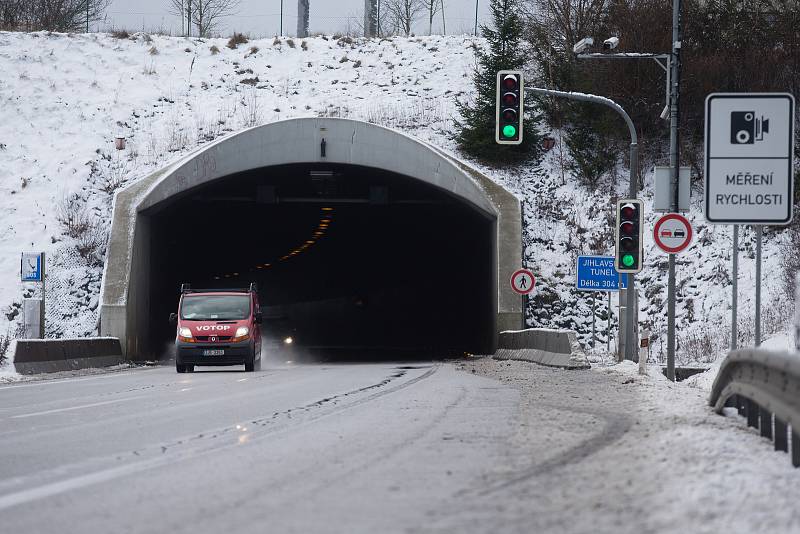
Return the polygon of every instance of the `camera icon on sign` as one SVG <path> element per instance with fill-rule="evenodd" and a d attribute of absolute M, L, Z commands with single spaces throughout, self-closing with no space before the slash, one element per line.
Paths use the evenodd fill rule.
<path fill-rule="evenodd" d="M 763 117 L 757 118 L 754 111 L 735 111 L 731 113 L 731 144 L 754 144 L 755 141 L 763 141 L 765 133 L 769 133 L 769 120 Z"/>

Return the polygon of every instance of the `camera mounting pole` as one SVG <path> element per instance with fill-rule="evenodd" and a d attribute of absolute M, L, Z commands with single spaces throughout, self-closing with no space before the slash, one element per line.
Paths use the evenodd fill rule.
<path fill-rule="evenodd" d="M 611 108 L 623 117 L 628 127 L 631 139 L 630 148 L 630 171 L 629 198 L 636 199 L 638 192 L 638 138 L 635 127 L 630 117 L 622 107 L 611 99 L 596 95 L 537 88 L 524 88 L 528 92 L 538 95 L 552 96 L 604 105 Z M 634 281 L 634 274 L 628 272 L 627 280 L 626 326 L 625 339 L 625 358 L 634 362 L 637 351 L 634 332 L 638 321 L 638 310 L 635 309 L 636 305 Z"/>
<path fill-rule="evenodd" d="M 679 208 L 679 177 L 680 167 L 679 128 L 681 65 L 682 30 L 681 26 L 682 18 L 682 0 L 673 0 L 672 48 L 670 62 L 670 164 L 671 212 L 677 212 Z M 667 378 L 675 382 L 675 354 L 676 346 L 675 339 L 676 275 L 675 254 L 668 254 L 668 321 L 667 344 Z"/>

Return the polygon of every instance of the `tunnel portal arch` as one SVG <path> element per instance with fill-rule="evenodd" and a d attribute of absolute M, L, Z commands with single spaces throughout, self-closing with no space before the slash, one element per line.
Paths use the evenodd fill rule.
<path fill-rule="evenodd" d="M 521 207 L 516 197 L 474 169 L 432 146 L 390 129 L 359 121 L 325 118 L 305 118 L 287 120 L 255 127 L 215 141 L 121 190 L 115 197 L 112 225 L 101 290 L 100 333 L 104 336 L 118 337 L 127 356 L 132 359 L 152 359 L 159 351 L 149 334 L 154 312 L 153 285 L 154 242 L 164 229 L 158 227 L 159 215 L 187 204 L 188 200 L 202 198 L 227 183 L 244 183 L 249 179 L 262 181 L 264 176 L 303 176 L 338 169 L 344 180 L 385 175 L 387 180 L 417 188 L 417 194 L 427 191 L 430 197 L 483 221 L 487 242 L 484 250 L 489 267 L 481 273 L 483 287 L 489 288 L 486 334 L 480 346 L 468 347 L 471 352 L 494 351 L 498 331 L 521 328 L 522 324 L 522 299 L 510 288 L 509 277 L 522 264 Z M 440 311 L 457 315 L 458 309 Z"/>

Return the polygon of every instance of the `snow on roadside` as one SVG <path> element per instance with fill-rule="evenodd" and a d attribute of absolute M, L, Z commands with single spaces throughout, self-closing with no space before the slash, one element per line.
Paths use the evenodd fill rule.
<path fill-rule="evenodd" d="M 638 366 L 630 362 L 584 371 L 564 371 L 521 362 L 500 362 L 485 358 L 464 363 L 462 368 L 498 380 L 521 391 L 521 401 L 518 434 L 509 446 L 507 471 L 495 475 L 498 490 L 490 494 L 492 502 L 502 504 L 503 514 L 499 517 L 483 502 L 462 502 L 463 527 L 486 531 L 586 533 L 590 532 L 639 533 L 800 532 L 800 516 L 795 505 L 800 495 L 800 472 L 792 467 L 788 454 L 773 452 L 770 442 L 762 438 L 736 415 L 719 416 L 709 408 L 707 391 L 668 381 L 655 367 L 647 376 L 638 376 Z"/>
<path fill-rule="evenodd" d="M 710 393 L 715 379 L 727 353 L 723 353 L 713 362 L 705 372 L 690 377 L 682 382 L 687 386 L 700 389 Z M 763 349 L 775 351 L 794 351 L 794 341 L 792 331 L 789 330 L 779 333 L 764 340 L 761 346 Z"/>

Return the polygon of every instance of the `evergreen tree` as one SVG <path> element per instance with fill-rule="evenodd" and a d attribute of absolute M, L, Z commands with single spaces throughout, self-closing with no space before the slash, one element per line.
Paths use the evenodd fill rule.
<path fill-rule="evenodd" d="M 521 0 L 491 0 L 490 6 L 494 29 L 481 25 L 481 32 L 488 45 L 488 50 L 476 49 L 477 64 L 473 76 L 476 92 L 475 102 L 456 102 L 464 121 L 455 123 L 460 130 L 456 137 L 460 149 L 471 156 L 489 163 L 517 163 L 536 158 L 540 152 L 540 141 L 536 128 L 531 106 L 525 105 L 525 111 L 523 143 L 519 145 L 498 145 L 495 141 L 496 86 L 497 72 L 501 70 L 521 70 L 525 62 L 522 45 L 523 23 L 518 14 Z"/>

